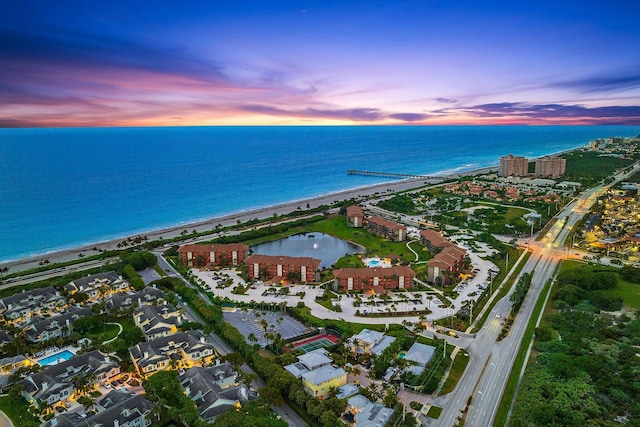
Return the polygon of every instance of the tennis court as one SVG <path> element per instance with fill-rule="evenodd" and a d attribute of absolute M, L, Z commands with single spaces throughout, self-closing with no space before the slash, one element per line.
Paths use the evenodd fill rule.
<path fill-rule="evenodd" d="M 325 348 L 334 344 L 338 341 L 338 338 L 332 335 L 328 334 L 324 334 L 303 340 L 293 343 L 294 350 L 300 349 L 305 353 L 307 353 L 320 348 Z"/>

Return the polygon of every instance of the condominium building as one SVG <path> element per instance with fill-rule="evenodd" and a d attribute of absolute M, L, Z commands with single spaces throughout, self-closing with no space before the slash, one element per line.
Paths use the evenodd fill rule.
<path fill-rule="evenodd" d="M 562 176 L 565 172 L 566 166 L 566 159 L 558 157 L 543 156 L 545 157 L 536 159 L 535 166 L 535 173 L 534 173 L 536 177 L 549 177 L 554 178 Z"/>
<path fill-rule="evenodd" d="M 372 216 L 367 219 L 366 229 L 373 234 L 390 240 L 399 242 L 405 240 L 407 235 L 406 226 L 397 223 L 378 216 Z"/>
<path fill-rule="evenodd" d="M 281 280 L 286 279 L 291 281 L 314 282 L 319 279 L 319 267 L 322 260 L 308 257 L 299 257 L 277 256 L 255 254 L 248 257 L 246 261 L 248 268 L 249 278 L 253 280 L 269 280 L 278 278 Z"/>
<path fill-rule="evenodd" d="M 369 290 L 375 287 L 380 286 L 386 289 L 404 289 L 412 287 L 415 276 L 415 272 L 410 268 L 406 266 L 394 266 L 387 268 L 382 268 L 378 267 L 370 268 L 345 268 L 333 270 L 333 274 L 335 278 L 334 289 L 339 289 L 346 292 L 357 290 Z"/>
<path fill-rule="evenodd" d="M 347 207 L 346 212 L 347 221 L 348 225 L 352 227 L 357 228 L 363 227 L 364 217 L 364 212 L 362 208 L 356 205 L 351 206 Z"/>
<path fill-rule="evenodd" d="M 435 253 L 435 256 L 427 262 L 427 280 L 432 283 L 436 282 L 445 283 L 451 280 L 451 277 L 457 275 L 462 268 L 466 254 L 466 250 L 457 246 L 433 230 L 422 230 L 420 233 L 421 242 L 430 252 Z"/>
<path fill-rule="evenodd" d="M 500 158 L 499 163 L 499 167 L 498 174 L 503 177 L 510 176 L 526 176 L 528 173 L 528 159 L 524 157 L 520 156 L 514 156 L 510 153 L 508 156 L 504 156 Z"/>
<path fill-rule="evenodd" d="M 249 248 L 248 246 L 240 243 L 231 243 L 229 244 L 189 244 L 180 246 L 178 250 L 184 265 L 191 267 L 227 266 L 236 266 L 243 263 L 246 259 Z"/>

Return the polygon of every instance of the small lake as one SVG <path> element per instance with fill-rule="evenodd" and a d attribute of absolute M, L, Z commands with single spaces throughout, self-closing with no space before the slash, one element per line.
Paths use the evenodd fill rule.
<path fill-rule="evenodd" d="M 304 234 L 299 234 L 275 241 L 263 243 L 249 247 L 254 254 L 259 254 L 276 256 L 309 257 L 315 258 L 321 260 L 320 268 L 330 268 L 340 258 L 347 254 L 364 253 L 364 248 L 352 243 L 339 239 L 327 234 L 321 233 L 306 233 Z"/>

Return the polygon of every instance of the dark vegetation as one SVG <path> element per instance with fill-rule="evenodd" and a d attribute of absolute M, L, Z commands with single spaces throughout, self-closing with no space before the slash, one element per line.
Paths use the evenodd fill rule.
<path fill-rule="evenodd" d="M 615 272 L 595 266 L 576 267 L 573 263 L 567 263 L 558 277 L 556 285 L 552 293 L 553 308 L 545 317 L 535 333 L 536 339 L 532 356 L 520 388 L 509 425 L 514 426 L 612 426 L 617 425 L 640 426 L 640 359 L 637 348 L 640 343 L 640 312 L 636 312 L 635 316 L 611 314 L 600 310 L 614 310 L 620 308 L 621 300 L 609 295 L 615 288 L 618 278 Z M 628 269 L 620 275 L 637 274 Z"/>

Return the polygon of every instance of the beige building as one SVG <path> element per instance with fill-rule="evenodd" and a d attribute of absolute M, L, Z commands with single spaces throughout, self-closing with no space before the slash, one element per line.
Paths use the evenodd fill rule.
<path fill-rule="evenodd" d="M 514 156 L 510 153 L 508 156 L 504 156 L 500 158 L 499 169 L 498 174 L 503 177 L 510 176 L 526 176 L 528 173 L 528 159 L 524 157 L 520 156 Z"/>
<path fill-rule="evenodd" d="M 562 176 L 565 172 L 566 166 L 566 159 L 556 157 L 544 156 L 544 157 L 536 159 L 535 166 L 535 177 L 549 177 L 554 178 Z"/>

